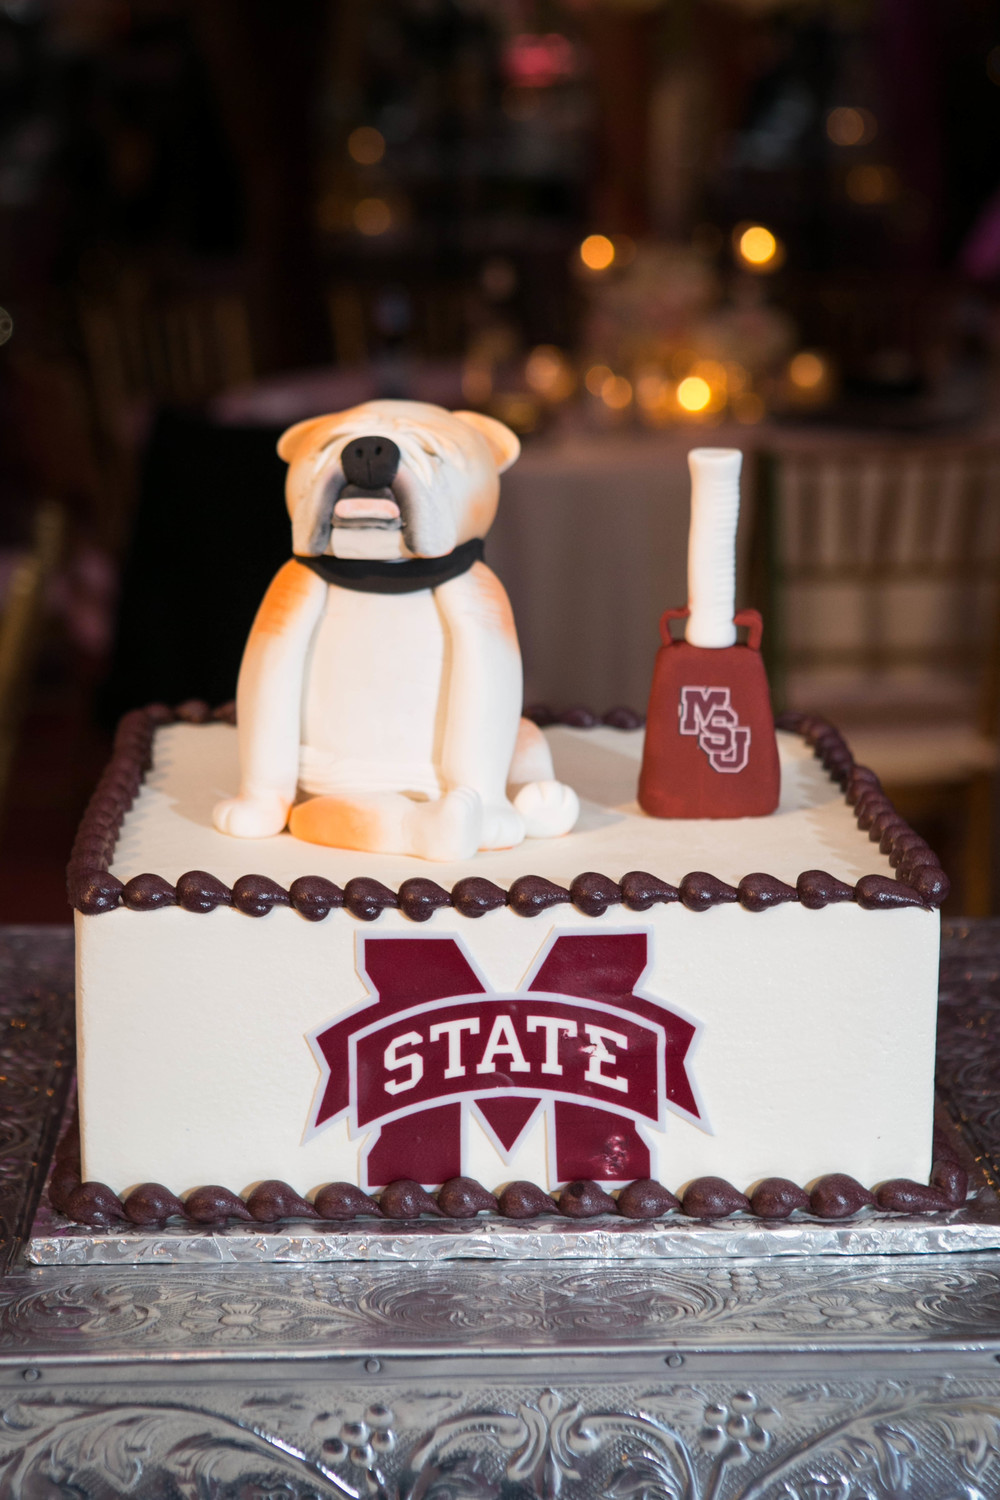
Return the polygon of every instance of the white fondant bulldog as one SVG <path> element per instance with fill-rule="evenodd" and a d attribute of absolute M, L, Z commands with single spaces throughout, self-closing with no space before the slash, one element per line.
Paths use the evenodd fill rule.
<path fill-rule="evenodd" d="M 489 417 L 416 402 L 384 400 L 300 423 L 283 434 L 278 453 L 290 463 L 286 487 L 296 558 L 283 565 L 265 595 L 244 650 L 237 695 L 241 783 L 239 795 L 216 805 L 213 822 L 224 833 L 251 839 L 274 835 L 286 827 L 304 841 L 450 862 L 532 837 L 558 836 L 572 829 L 580 809 L 574 791 L 554 780 L 550 753 L 540 730 L 520 717 L 523 672 L 512 612 L 501 583 L 475 555 L 496 514 L 500 474 L 518 457 L 519 441 L 507 427 Z"/>

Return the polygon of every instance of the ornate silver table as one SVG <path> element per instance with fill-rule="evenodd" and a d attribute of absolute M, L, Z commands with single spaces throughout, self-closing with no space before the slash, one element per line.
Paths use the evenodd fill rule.
<path fill-rule="evenodd" d="M 1000 1494 L 1000 1252 L 777 1259 L 392 1263 L 29 1266 L 22 1252 L 68 1085 L 72 1056 L 72 951 L 68 929 L 20 929 L 0 934 L 0 1098 L 0 1230 L 4 1245 L 0 1301 L 0 1497 L 233 1497 L 381 1496 L 412 1500 L 607 1496 L 631 1500 L 984 1500 Z M 941 1089 L 990 1184 L 1000 1161 L 1000 922 L 951 927 L 945 945 L 939 1056 Z"/>

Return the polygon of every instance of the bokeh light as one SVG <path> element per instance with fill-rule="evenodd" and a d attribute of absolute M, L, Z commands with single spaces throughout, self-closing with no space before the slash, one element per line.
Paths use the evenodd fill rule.
<path fill-rule="evenodd" d="M 784 397 L 793 407 L 806 408 L 817 408 L 828 404 L 835 395 L 836 379 L 834 366 L 830 358 L 821 350 L 803 349 L 794 354 L 786 366 Z"/>
<path fill-rule="evenodd" d="M 385 141 L 380 131 L 370 126 L 359 126 L 350 133 L 347 143 L 348 152 L 353 161 L 360 165 L 374 165 L 381 161 L 385 153 Z"/>
<path fill-rule="evenodd" d="M 777 269 L 784 259 L 783 249 L 775 235 L 762 224 L 740 225 L 734 233 L 734 240 L 737 257 L 746 268 L 756 272 L 769 272 Z"/>
<path fill-rule="evenodd" d="M 610 374 L 605 380 L 601 388 L 601 398 L 611 410 L 618 411 L 626 409 L 631 403 L 633 396 L 633 389 L 630 381 L 621 375 Z"/>
<path fill-rule="evenodd" d="M 776 252 L 776 240 L 773 234 L 762 226 L 751 226 L 742 233 L 739 240 L 739 251 L 743 259 L 754 265 L 762 265 L 773 259 Z"/>
<path fill-rule="evenodd" d="M 812 351 L 804 350 L 796 354 L 791 360 L 788 367 L 788 376 L 794 386 L 803 391 L 812 391 L 821 386 L 828 376 L 828 367 L 826 361 L 818 354 Z"/>
<path fill-rule="evenodd" d="M 635 396 L 642 419 L 651 426 L 662 426 L 667 424 L 675 414 L 672 383 L 657 369 L 648 369 L 638 374 L 635 383 Z"/>
<path fill-rule="evenodd" d="M 839 106 L 829 112 L 826 119 L 826 132 L 829 139 L 833 144 L 843 147 L 852 147 L 873 139 L 877 131 L 877 122 L 869 110 L 848 106 Z"/>
<path fill-rule="evenodd" d="M 564 353 L 555 345 L 539 345 L 529 354 L 525 366 L 525 378 L 529 388 L 545 401 L 556 403 L 566 400 L 575 391 L 576 379 L 572 365 Z"/>
<path fill-rule="evenodd" d="M 585 384 L 589 393 L 600 397 L 605 381 L 614 374 L 609 366 L 602 364 L 596 364 L 588 368 L 585 377 Z"/>
<path fill-rule="evenodd" d="M 586 237 L 579 247 L 579 256 L 584 266 L 590 271 L 599 272 L 608 269 L 615 260 L 615 246 L 611 239 L 601 234 L 593 234 Z"/>
<path fill-rule="evenodd" d="M 512 36 L 508 42 L 503 62 L 509 80 L 515 85 L 522 88 L 546 89 L 559 82 L 572 77 L 578 67 L 576 49 L 568 37 L 558 32 L 543 33 L 529 32 Z"/>
<path fill-rule="evenodd" d="M 706 410 L 712 401 L 712 390 L 707 380 L 698 375 L 691 375 L 684 378 L 677 387 L 677 401 L 683 410 L 690 413 L 697 413 Z"/>
<path fill-rule="evenodd" d="M 380 235 L 389 230 L 392 224 L 392 212 L 388 203 L 382 198 L 372 197 L 360 200 L 355 206 L 353 216 L 354 223 L 359 232 L 366 236 L 372 237 Z"/>

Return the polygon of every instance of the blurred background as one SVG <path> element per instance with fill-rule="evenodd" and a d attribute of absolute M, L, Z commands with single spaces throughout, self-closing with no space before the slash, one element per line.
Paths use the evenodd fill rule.
<path fill-rule="evenodd" d="M 993 0 L 295 0 L 0 0 L 0 913 L 6 921 L 66 920 L 63 863 L 119 714 L 137 703 L 231 698 L 242 644 L 263 588 L 290 550 L 276 437 L 291 421 L 384 394 L 488 410 L 521 434 L 523 457 L 507 476 L 487 555 L 511 593 L 521 633 L 528 700 L 551 709 L 645 707 L 661 610 L 684 602 L 689 447 L 706 442 L 745 450 L 739 602 L 763 607 L 775 705 L 829 712 L 953 872 L 953 912 L 997 911 L 994 795 L 1000 650 L 1000 15 Z"/>

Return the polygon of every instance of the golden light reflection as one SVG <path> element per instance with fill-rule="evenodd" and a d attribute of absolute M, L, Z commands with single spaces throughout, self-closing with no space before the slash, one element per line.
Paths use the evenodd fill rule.
<path fill-rule="evenodd" d="M 602 364 L 595 364 L 588 369 L 585 376 L 585 384 L 589 393 L 595 396 L 600 396 L 605 382 L 613 373 L 609 366 Z"/>
<path fill-rule="evenodd" d="M 359 165 L 374 165 L 381 161 L 385 153 L 385 141 L 380 131 L 370 126 L 359 126 L 350 133 L 347 142 L 348 155 Z"/>
<path fill-rule="evenodd" d="M 677 388 L 677 400 L 682 409 L 691 413 L 698 413 L 707 409 L 712 400 L 712 390 L 707 380 L 698 375 L 690 375 L 681 381 Z"/>
<path fill-rule="evenodd" d="M 818 354 L 812 351 L 804 350 L 796 354 L 791 360 L 788 367 L 788 376 L 793 385 L 803 391 L 812 391 L 821 386 L 828 376 L 828 367 L 826 361 Z"/>
<path fill-rule="evenodd" d="M 530 389 L 547 401 L 557 403 L 568 399 L 575 389 L 576 377 L 570 362 L 564 353 L 555 345 L 538 345 L 528 356 L 525 366 L 525 379 Z"/>
<path fill-rule="evenodd" d="M 380 235 L 389 230 L 392 224 L 392 212 L 388 203 L 382 198 L 372 197 L 360 200 L 354 208 L 353 217 L 355 226 L 359 232 L 366 236 L 372 237 Z"/>
<path fill-rule="evenodd" d="M 748 268 L 758 271 L 776 269 L 783 257 L 779 243 L 774 234 L 763 225 L 753 224 L 737 229 L 736 234 L 736 248 L 738 256 Z"/>
<path fill-rule="evenodd" d="M 611 410 L 623 410 L 629 406 L 633 397 L 633 389 L 630 381 L 623 376 L 611 374 L 604 382 L 601 388 L 601 398 Z"/>
<path fill-rule="evenodd" d="M 614 263 L 616 253 L 615 246 L 611 239 L 601 234 L 593 234 L 586 237 L 579 247 L 579 256 L 586 269 L 596 272 L 604 271 Z"/>

